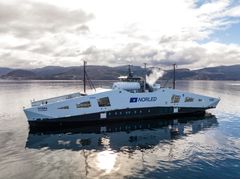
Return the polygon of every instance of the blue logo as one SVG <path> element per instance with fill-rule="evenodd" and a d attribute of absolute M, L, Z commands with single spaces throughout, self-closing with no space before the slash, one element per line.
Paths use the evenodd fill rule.
<path fill-rule="evenodd" d="M 152 102 L 157 101 L 157 97 L 141 97 L 139 98 L 135 97 L 131 97 L 130 99 L 130 103 L 143 102 Z"/>
<path fill-rule="evenodd" d="M 130 98 L 130 103 L 136 103 L 138 98 L 137 97 L 134 97 Z"/>

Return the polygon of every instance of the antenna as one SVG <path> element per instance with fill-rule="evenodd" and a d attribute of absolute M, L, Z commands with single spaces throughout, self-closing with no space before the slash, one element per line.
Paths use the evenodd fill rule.
<path fill-rule="evenodd" d="M 85 61 L 84 60 L 83 71 L 84 73 L 83 78 L 84 92 L 85 94 L 86 92 L 86 66 L 87 62 Z"/>
<path fill-rule="evenodd" d="M 176 79 L 175 80 L 176 70 L 176 64 L 174 62 L 173 67 L 173 89 L 175 89 Z"/>
<path fill-rule="evenodd" d="M 128 65 L 128 74 L 129 72 L 128 77 L 132 78 L 130 77 L 134 77 L 132 76 L 131 65 Z"/>
<path fill-rule="evenodd" d="M 147 63 L 144 63 L 145 75 L 144 76 L 146 82 L 147 70 Z"/>
<path fill-rule="evenodd" d="M 146 80 L 147 76 L 147 63 L 144 63 L 145 74 L 144 75 L 144 92 L 146 89 L 146 85 L 147 81 L 146 83 L 147 78 Z"/>

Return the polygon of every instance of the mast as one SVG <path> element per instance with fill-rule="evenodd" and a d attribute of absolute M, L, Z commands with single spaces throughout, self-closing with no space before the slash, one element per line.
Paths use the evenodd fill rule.
<path fill-rule="evenodd" d="M 144 63 L 145 74 L 144 75 L 144 93 L 146 89 L 146 85 L 147 81 L 146 83 L 147 78 L 146 80 L 147 76 L 147 66 L 146 68 L 147 63 Z"/>
<path fill-rule="evenodd" d="M 83 78 L 84 92 L 85 94 L 86 92 L 86 63 L 88 62 L 84 61 L 83 70 L 84 74 Z"/>
<path fill-rule="evenodd" d="M 128 77 L 132 78 L 133 76 L 132 77 L 131 65 L 128 65 L 128 74 L 129 72 Z"/>
<path fill-rule="evenodd" d="M 173 67 L 173 89 L 175 89 L 175 86 L 176 82 L 174 81 L 176 81 L 175 78 L 176 73 L 175 75 L 176 71 L 176 64 L 174 62 Z"/>

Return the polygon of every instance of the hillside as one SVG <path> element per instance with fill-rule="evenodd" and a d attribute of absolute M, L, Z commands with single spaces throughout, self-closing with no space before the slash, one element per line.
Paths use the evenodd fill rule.
<path fill-rule="evenodd" d="M 6 74 L 1 76 L 2 79 L 6 79 L 19 80 L 35 79 L 39 79 L 39 78 L 35 73 L 31 72 L 32 71 L 17 69 L 19 70 L 13 70 Z"/>
<path fill-rule="evenodd" d="M 66 67 L 54 66 L 46 66 L 48 67 L 39 68 L 28 70 L 24 69 L 20 69 L 0 68 L 0 78 L 5 79 L 16 79 L 23 80 L 21 79 L 28 80 L 34 79 L 45 80 L 81 80 L 83 77 L 83 67 L 81 66 Z M 176 69 L 176 79 L 179 80 L 240 80 L 240 65 L 233 65 L 231 66 L 222 66 L 207 68 L 200 69 L 196 70 L 184 69 Z M 87 66 L 87 72 L 90 79 L 95 80 L 116 80 L 121 75 L 127 75 L 128 71 L 128 66 L 109 67 L 107 66 Z M 145 70 L 139 66 L 133 66 L 132 70 L 136 76 L 143 76 Z M 172 70 L 167 70 L 161 79 L 171 79 L 173 74 Z M 150 73 L 150 68 L 147 72 Z"/>
<path fill-rule="evenodd" d="M 198 74 L 198 78 L 208 80 L 208 79 L 213 80 L 220 80 L 218 79 L 225 80 L 240 80 L 240 65 L 233 65 L 231 66 L 223 66 L 207 68 L 202 69 L 198 70 L 196 70 L 197 74 Z M 199 76 L 200 75 L 202 76 Z"/>
<path fill-rule="evenodd" d="M 10 72 L 11 70 L 12 72 L 12 69 L 3 67 L 0 67 L 0 76 L 4 75 Z"/>

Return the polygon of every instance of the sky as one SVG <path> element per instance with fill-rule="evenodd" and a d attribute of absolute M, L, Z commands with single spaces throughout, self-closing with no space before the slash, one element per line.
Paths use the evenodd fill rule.
<path fill-rule="evenodd" d="M 21 68 L 27 69 L 48 66 L 75 66 L 82 65 L 84 59 L 90 65 L 100 65 L 115 66 L 132 64 L 142 66 L 144 62 L 149 66 L 167 67 L 174 63 L 179 66 L 177 67 L 195 69 L 223 65 L 229 65 L 240 64 L 240 0 L 117 0 L 23 0 L 0 0 L 0 67 Z"/>

